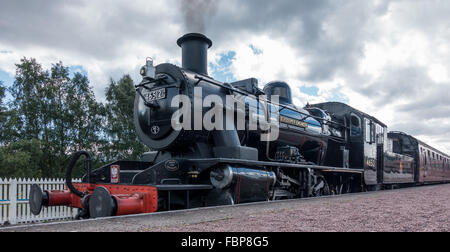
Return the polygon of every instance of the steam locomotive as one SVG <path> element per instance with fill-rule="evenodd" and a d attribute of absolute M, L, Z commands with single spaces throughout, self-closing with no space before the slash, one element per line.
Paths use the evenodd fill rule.
<path fill-rule="evenodd" d="M 256 79 L 252 78 L 231 83 L 220 82 L 208 76 L 207 65 L 207 51 L 212 45 L 212 41 L 202 34 L 190 33 L 178 39 L 177 44 L 182 48 L 182 67 L 169 64 L 153 65 L 153 60 L 148 58 L 140 73 L 144 79 L 136 87 L 136 95 L 134 107 L 134 122 L 139 139 L 153 151 L 144 154 L 140 161 L 117 161 L 91 171 L 91 155 L 84 151 L 75 153 L 67 169 L 66 178 L 67 189 L 43 191 L 39 185 L 32 185 L 29 200 L 32 212 L 37 215 L 44 206 L 69 206 L 79 209 L 78 218 L 92 218 L 209 206 L 239 204 L 239 203 L 332 195 L 378 189 L 389 186 L 411 185 L 434 182 L 448 182 L 450 178 L 450 157 L 410 136 L 400 132 L 387 133 L 387 126 L 375 118 L 343 103 L 331 102 L 311 105 L 301 108 L 294 105 L 289 85 L 281 81 L 270 82 L 261 90 Z M 87 171 L 80 184 L 72 182 L 72 169 L 80 156 L 85 156 L 85 167 Z M 209 118 L 209 125 L 204 123 L 205 118 Z"/>

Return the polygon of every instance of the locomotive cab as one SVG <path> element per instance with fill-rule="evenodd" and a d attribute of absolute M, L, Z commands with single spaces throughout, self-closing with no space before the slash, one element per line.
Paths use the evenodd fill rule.
<path fill-rule="evenodd" d="M 383 181 L 383 169 L 385 161 L 387 132 L 387 126 L 376 118 L 358 110 L 346 104 L 338 102 L 327 102 L 313 105 L 329 112 L 336 118 L 343 118 L 346 126 L 345 134 L 349 136 L 345 142 L 334 144 L 327 156 L 327 165 L 331 165 L 336 161 L 340 162 L 348 158 L 349 168 L 360 169 L 364 171 L 364 178 L 365 184 L 376 188 L 382 185 Z"/>

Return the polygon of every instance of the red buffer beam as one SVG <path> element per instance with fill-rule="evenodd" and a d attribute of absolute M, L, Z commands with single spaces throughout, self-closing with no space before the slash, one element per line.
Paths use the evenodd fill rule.
<path fill-rule="evenodd" d="M 81 192 L 85 192 L 82 198 L 68 190 L 56 190 L 44 191 L 37 185 L 32 186 L 30 192 L 30 204 L 32 213 L 38 215 L 43 207 L 56 206 L 67 206 L 82 209 L 89 212 L 90 217 L 102 217 L 135 214 L 156 212 L 158 207 L 157 202 L 157 188 L 152 186 L 119 185 L 103 184 L 73 183 L 74 187 Z"/>

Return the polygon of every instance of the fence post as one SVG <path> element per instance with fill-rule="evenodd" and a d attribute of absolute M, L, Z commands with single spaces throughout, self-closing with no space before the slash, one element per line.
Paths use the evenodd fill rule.
<path fill-rule="evenodd" d="M 10 180 L 10 193 L 9 198 L 10 196 L 9 203 L 9 220 L 10 224 L 17 224 L 17 181 L 14 177 L 14 179 Z"/>

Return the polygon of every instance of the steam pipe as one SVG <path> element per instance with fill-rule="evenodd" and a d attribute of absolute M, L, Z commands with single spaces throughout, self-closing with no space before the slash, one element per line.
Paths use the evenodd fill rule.
<path fill-rule="evenodd" d="M 79 191 L 73 186 L 72 181 L 72 172 L 73 168 L 78 160 L 82 155 L 86 155 L 86 159 L 87 179 L 88 183 L 91 183 L 91 158 L 90 154 L 86 151 L 80 151 L 76 153 L 75 153 L 73 157 L 66 170 L 66 184 L 70 191 L 80 197 L 83 197 L 84 193 Z"/>

